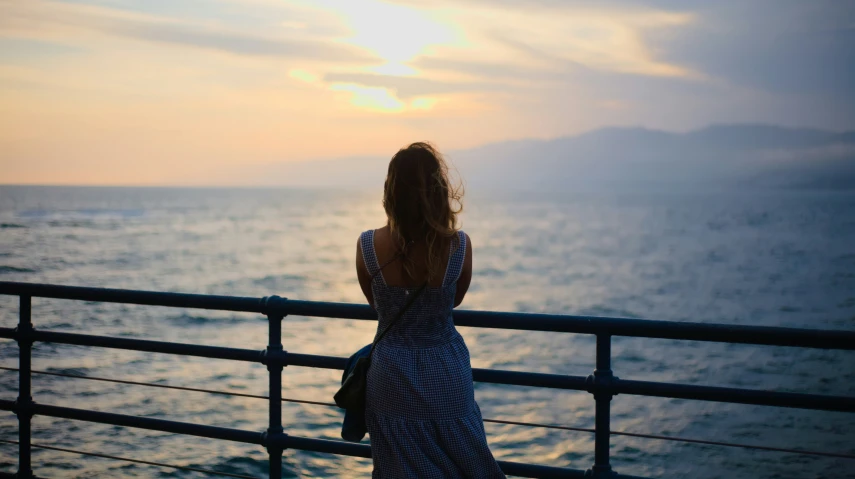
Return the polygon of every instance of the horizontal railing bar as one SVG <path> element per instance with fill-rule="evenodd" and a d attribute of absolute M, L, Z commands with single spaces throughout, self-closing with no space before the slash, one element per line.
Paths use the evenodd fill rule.
<path fill-rule="evenodd" d="M 57 343 L 163 353 L 223 359 L 228 359 L 257 362 L 262 362 L 264 358 L 260 351 L 232 348 L 219 347 L 126 338 L 122 338 L 36 330 L 32 335 L 34 340 Z M 577 390 L 585 390 L 585 377 L 511 371 L 492 370 L 473 368 L 473 376 L 476 381 L 489 383 Z M 287 353 L 286 360 L 287 365 L 343 370 L 348 358 L 292 353 Z"/>
<path fill-rule="evenodd" d="M 848 397 L 781 392 L 721 387 L 691 385 L 619 379 L 615 382 L 611 389 L 615 394 L 622 394 L 683 399 L 690 399 L 720 402 L 796 408 L 846 412 L 855 412 L 855 398 Z"/>
<path fill-rule="evenodd" d="M 307 367 L 338 370 L 344 370 L 348 358 L 305 354 L 287 352 L 287 364 L 293 366 Z"/>
<path fill-rule="evenodd" d="M 337 319 L 377 320 L 377 315 L 375 310 L 366 304 L 311 301 L 283 299 L 277 301 L 270 301 L 269 306 L 287 315 L 292 315 L 314 317 L 321 317 Z M 454 310 L 455 321 L 461 310 Z"/>
<path fill-rule="evenodd" d="M 510 371 L 473 368 L 473 379 L 477 382 L 512 385 L 563 389 L 570 390 L 585 390 L 585 376 L 576 376 Z M 347 362 L 347 358 L 292 353 L 288 353 L 287 360 L 287 365 L 343 370 Z"/>
<path fill-rule="evenodd" d="M 36 330 L 32 333 L 32 338 L 37 341 L 86 346 L 91 346 L 118 349 L 182 355 L 220 359 L 254 362 L 263 362 L 263 352 L 254 350 L 190 344 L 105 336 L 87 335 L 83 334 Z"/>
<path fill-rule="evenodd" d="M 36 403 L 33 407 L 34 413 L 39 415 L 107 424 L 225 440 L 263 445 L 266 441 L 261 433 L 242 430 L 200 425 L 152 418 L 147 418 L 40 404 Z M 282 435 L 270 440 L 286 448 L 370 458 L 370 446 L 340 441 L 297 437 L 297 436 Z M 498 461 L 501 468 L 508 474 L 522 477 L 541 478 L 584 478 L 584 471 L 572 469 L 502 461 Z M 0 400 L 0 409 L 13 410 L 14 401 Z M 632 476 L 618 475 L 616 479 L 632 479 Z"/>
<path fill-rule="evenodd" d="M 158 384 L 98 377 L 57 373 L 45 371 L 33 370 L 30 373 L 35 374 L 88 380 L 131 385 L 195 392 L 241 397 L 256 399 L 269 399 L 269 396 L 258 395 L 236 392 L 215 390 Z M 296 399 L 290 398 L 282 398 L 282 402 L 288 402 L 326 406 L 339 407 L 334 403 Z M 0 367 L 0 370 L 13 371 L 18 371 L 17 368 Z"/>
<path fill-rule="evenodd" d="M 142 464 L 188 471 L 199 472 L 213 475 L 217 475 L 242 479 L 257 479 L 256 477 L 193 467 L 168 464 L 141 460 L 76 450 L 44 445 L 31 444 L 31 447 L 41 449 L 51 450 L 87 456 L 96 457 Z M 0 443 L 12 444 L 15 445 L 20 444 L 16 441 L 9 441 L 0 439 Z"/>
<path fill-rule="evenodd" d="M 101 412 L 35 403 L 33 407 L 33 412 L 38 415 L 93 422 L 165 432 L 260 445 L 264 443 L 262 433 L 250 431 L 189 423 L 160 419 Z"/>
<path fill-rule="evenodd" d="M 586 334 L 609 334 L 613 336 L 639 337 L 733 343 L 855 350 L 855 331 L 793 328 L 668 321 L 552 314 L 456 310 L 453 314 L 455 325 L 472 327 Z M 377 319 L 373 309 L 366 305 L 281 299 L 270 303 L 271 307 L 285 314 L 318 317 L 370 320 Z"/>
<path fill-rule="evenodd" d="M 626 432 L 624 431 L 609 431 L 612 436 L 621 436 L 677 442 L 691 443 L 729 447 L 733 447 L 765 451 L 789 453 L 804 455 L 819 456 L 849 459 L 855 459 L 855 455 L 851 454 L 834 453 L 806 450 L 802 450 L 734 443 L 689 438 L 674 436 L 668 436 Z M 567 430 L 581 432 L 595 433 L 596 429 L 531 423 L 513 421 L 489 419 L 484 419 L 484 422 L 488 422 L 504 424 Z"/>
<path fill-rule="evenodd" d="M 610 390 L 614 393 L 648 396 L 799 408 L 851 412 L 855 411 L 855 398 L 720 387 L 626 380 L 615 380 Z M 188 344 L 43 331 L 36 330 L 32 335 L 35 340 L 59 343 L 94 346 L 215 358 L 262 362 L 263 356 L 260 351 Z M 473 379 L 479 382 L 523 386 L 554 388 L 568 390 L 587 390 L 586 377 L 575 376 L 473 368 Z M 304 354 L 287 353 L 286 360 L 287 365 L 325 368 L 343 370 L 347 358 Z"/>
<path fill-rule="evenodd" d="M 164 292 L 59 285 L 15 282 L 0 282 L 0 294 L 14 295 L 97 302 L 136 304 L 143 305 L 199 309 L 220 310 L 261 313 L 263 308 L 260 298 Z"/>
<path fill-rule="evenodd" d="M 291 436 L 289 435 L 282 439 L 282 445 L 286 448 L 298 449 L 306 451 L 327 453 L 365 458 L 372 458 L 370 445 L 340 441 Z"/>
<path fill-rule="evenodd" d="M 462 311 L 454 313 L 455 324 L 462 326 L 592 334 L 606 334 L 617 336 L 748 344 L 833 349 L 855 350 L 855 331 L 833 330 L 824 330 L 762 326 L 732 325 L 716 323 L 705 323 L 577 316 L 563 316 L 543 314 L 476 311 Z M 516 327 L 522 323 L 526 328 Z"/>
<path fill-rule="evenodd" d="M 706 440 L 679 437 L 623 432 L 610 431 L 612 435 L 634 437 L 639 438 L 671 441 L 689 443 L 729 447 L 735 447 L 756 450 L 789 453 L 801 455 L 820 456 L 855 460 L 855 455 L 851 454 L 833 453 L 817 451 L 802 450 L 743 444 Z"/>
<path fill-rule="evenodd" d="M 586 376 L 577 376 L 537 373 L 476 368 L 472 368 L 473 375 L 473 379 L 478 382 L 499 384 L 551 388 L 569 390 L 585 390 Z"/>
<path fill-rule="evenodd" d="M 671 441 L 714 445 L 728 447 L 735 447 L 767 451 L 851 459 L 855 459 L 855 455 L 847 454 L 782 448 L 696 439 L 672 436 L 668 436 L 634 433 L 623 431 L 609 431 L 612 435 Z M 176 386 L 96 377 L 56 373 L 46 371 L 32 370 L 33 374 L 45 375 L 107 382 L 178 390 L 259 399 L 269 399 L 269 396 L 256 395 L 234 392 Z M 562 430 L 578 432 L 595 433 L 595 429 L 559 425 L 484 418 L 484 423 L 491 423 Z M 287 398 L 282 398 L 282 402 L 317 405 L 338 408 L 335 403 Z M 17 368 L 0 367 L 0 370 L 18 371 Z"/>
<path fill-rule="evenodd" d="M 454 312 L 455 323 L 460 326 L 554 332 L 590 334 L 668 339 L 851 350 L 855 350 L 855 331 L 793 328 L 647 320 L 622 318 L 459 310 Z M 13 282 L 0 282 L 0 294 L 22 295 L 77 300 L 139 304 L 163 306 L 282 314 L 351 319 L 376 320 L 376 313 L 368 305 L 293 300 L 238 297 L 96 288 Z"/>

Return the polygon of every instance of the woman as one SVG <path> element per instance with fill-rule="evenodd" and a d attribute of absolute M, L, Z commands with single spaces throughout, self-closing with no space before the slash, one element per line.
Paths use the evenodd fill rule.
<path fill-rule="evenodd" d="M 379 313 L 378 333 L 398 316 L 410 293 L 419 295 L 375 347 L 367 377 L 366 422 L 371 441 L 375 478 L 504 478 L 488 447 L 480 411 L 474 399 L 471 367 L 467 347 L 453 324 L 452 309 L 462 302 L 470 283 L 472 272 L 472 249 L 468 236 L 455 228 L 461 192 L 450 185 L 446 166 L 440 154 L 427 143 L 415 143 L 397 152 L 390 162 L 384 190 L 383 204 L 387 215 L 387 226 L 363 232 L 357 244 L 356 265 L 358 280 L 367 300 Z"/>

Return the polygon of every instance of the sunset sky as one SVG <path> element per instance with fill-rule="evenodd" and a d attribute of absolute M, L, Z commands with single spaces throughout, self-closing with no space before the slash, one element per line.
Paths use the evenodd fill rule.
<path fill-rule="evenodd" d="M 228 172 L 238 165 L 261 167 L 279 162 L 390 155 L 400 146 L 415 140 L 431 140 L 447 151 L 512 139 L 559 137 L 610 125 L 632 125 L 683 131 L 713 123 L 757 122 L 838 130 L 855 128 L 855 10 L 851 1 L 728 0 L 720 1 L 665 0 L 580 2 L 571 0 L 382 1 L 368 0 L 80 0 L 74 1 L 0 0 L 0 183 L 71 184 L 188 184 L 201 177 L 214 184 L 229 184 Z"/>

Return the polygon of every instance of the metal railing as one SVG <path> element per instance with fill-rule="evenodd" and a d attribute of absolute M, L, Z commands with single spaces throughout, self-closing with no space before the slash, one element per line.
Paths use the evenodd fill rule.
<path fill-rule="evenodd" d="M 276 296 L 260 298 L 170 293 L 8 282 L 0 282 L 0 294 L 18 296 L 20 300 L 18 328 L 0 328 L 0 338 L 14 339 L 19 345 L 19 392 L 17 400 L 0 400 L 0 410 L 14 411 L 19 421 L 19 467 L 16 478 L 34 478 L 30 455 L 32 447 L 51 448 L 31 444 L 31 417 L 39 415 L 205 437 L 261 445 L 269 452 L 269 478 L 281 478 L 283 449 L 294 449 L 370 458 L 370 446 L 339 441 L 294 436 L 286 434 L 282 424 L 282 370 L 287 365 L 343 370 L 346 358 L 284 352 L 281 340 L 281 324 L 284 317 L 290 315 L 366 320 L 376 320 L 376 314 L 368 305 L 289 300 Z M 37 341 L 264 363 L 269 371 L 269 424 L 265 432 L 250 431 L 40 404 L 33 401 L 31 394 L 31 346 Z M 593 395 L 595 403 L 595 446 L 593 467 L 585 470 L 501 461 L 500 466 L 507 475 L 539 478 L 634 477 L 613 472 L 609 462 L 609 441 L 612 434 L 634 435 L 610 431 L 610 401 L 615 394 L 639 395 L 834 411 L 855 412 L 855 398 L 847 397 L 629 380 L 616 378 L 611 369 L 611 336 L 623 336 L 830 349 L 855 350 L 855 331 L 825 330 L 658 321 L 580 316 L 472 311 L 454 311 L 454 322 L 459 326 L 589 334 L 596 335 L 596 369 L 588 377 L 473 368 L 473 379 L 480 382 L 585 391 Z M 32 325 L 31 302 L 33 297 L 258 313 L 268 316 L 269 343 L 263 351 L 36 330 Z"/>

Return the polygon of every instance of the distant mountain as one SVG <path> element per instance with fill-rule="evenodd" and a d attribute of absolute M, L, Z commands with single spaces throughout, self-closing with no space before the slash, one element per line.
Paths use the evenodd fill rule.
<path fill-rule="evenodd" d="M 855 132 L 840 133 L 811 129 L 798 129 L 761 125 L 718 125 L 686 133 L 672 133 L 641 128 L 604 128 L 580 135 L 549 140 L 525 140 L 493 144 L 448 154 L 470 185 L 527 189 L 534 188 L 605 188 L 644 187 L 667 188 L 703 186 L 835 188 L 855 188 Z"/>
<path fill-rule="evenodd" d="M 469 185 L 480 188 L 546 189 L 566 189 L 653 188 L 670 189 L 703 187 L 855 189 L 855 131 L 840 132 L 761 125 L 717 125 L 686 133 L 676 133 L 640 128 L 603 128 L 579 135 L 546 140 L 530 139 L 489 144 L 471 149 L 445 153 Z M 240 167 L 239 171 L 226 173 L 230 180 L 251 184 L 306 186 L 382 187 L 389 158 L 363 157 Z"/>

